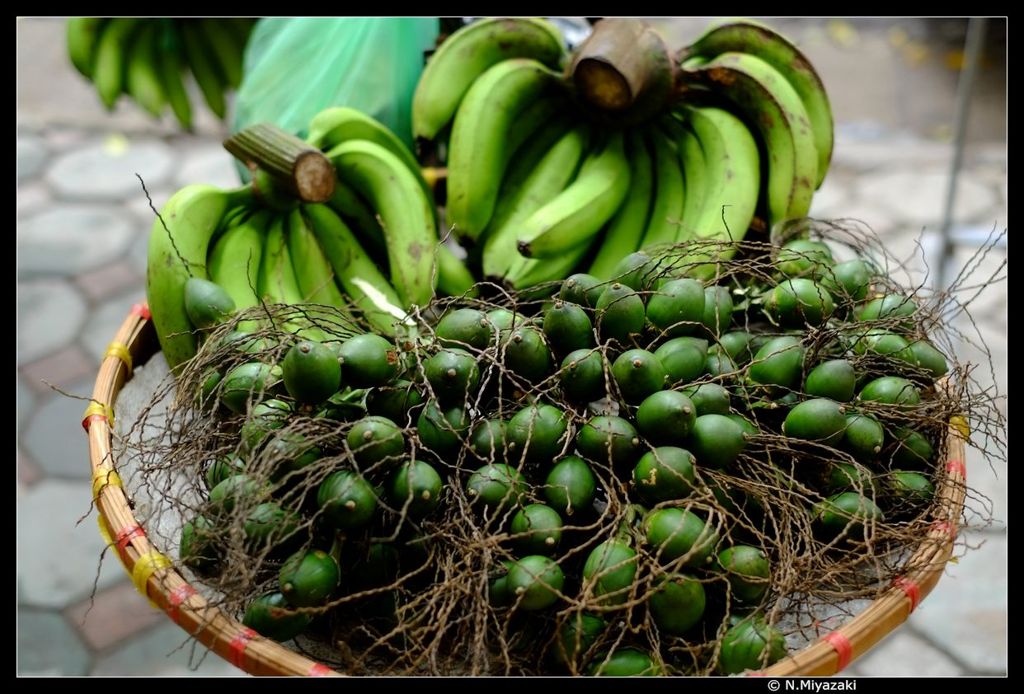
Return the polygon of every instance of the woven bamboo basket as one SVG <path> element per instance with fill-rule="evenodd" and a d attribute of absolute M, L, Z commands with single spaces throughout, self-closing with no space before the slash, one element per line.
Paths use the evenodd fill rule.
<path fill-rule="evenodd" d="M 136 364 L 145 363 L 159 348 L 146 304 L 134 305 L 107 349 L 82 424 L 88 436 L 93 496 L 99 515 L 100 533 L 117 555 L 139 591 L 176 624 L 221 657 L 249 674 L 259 675 L 341 676 L 336 671 L 262 636 L 211 605 L 171 566 L 171 562 L 152 542 L 136 520 L 122 484 L 112 450 L 113 404 Z M 906 565 L 912 568 L 860 613 L 822 638 L 763 671 L 749 674 L 764 676 L 821 676 L 839 673 L 907 619 L 938 582 L 953 550 L 965 497 L 964 425 L 962 421 L 950 425 L 944 475 L 937 485 L 938 502 L 931 530 Z"/>

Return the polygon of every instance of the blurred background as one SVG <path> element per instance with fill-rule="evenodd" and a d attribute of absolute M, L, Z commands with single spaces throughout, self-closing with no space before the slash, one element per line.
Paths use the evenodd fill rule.
<path fill-rule="evenodd" d="M 63 19 L 17 19 L 17 615 L 19 675 L 243 675 L 220 658 L 191 647 L 185 634 L 139 596 L 115 558 L 98 559 L 103 548 L 90 507 L 87 447 L 79 425 L 85 404 L 54 391 L 88 397 L 106 346 L 133 303 L 143 300 L 146 244 L 153 216 L 135 174 L 142 176 L 158 210 L 179 186 L 202 182 L 230 188 L 239 182 L 232 159 L 219 144 L 228 131 L 205 107 L 196 107 L 195 133 L 183 134 L 169 115 L 157 122 L 126 98 L 110 113 L 103 108 L 93 87 L 74 70 L 67 59 Z M 833 105 L 837 137 L 831 170 L 813 205 L 812 217 L 860 219 L 877 232 L 895 255 L 908 261 L 908 282 L 933 283 L 941 247 L 940 236 L 955 151 L 958 89 L 965 64 L 966 19 L 766 19 L 802 47 L 822 77 Z M 968 455 L 969 505 L 981 512 L 967 514 L 957 556 L 938 585 L 907 623 L 843 673 L 859 675 L 998 675 L 1007 670 L 1007 491 L 1005 466 L 972 449 Z M 961 91 L 967 117 L 950 226 L 952 240 L 948 279 L 965 266 L 988 236 L 1007 227 L 1006 19 L 988 18 L 969 98 Z M 1005 279 L 981 290 L 969 310 L 991 357 L 965 344 L 958 359 L 981 364 L 977 378 L 1006 394 L 1006 238 L 972 266 L 975 285 L 994 275 Z M 710 19 L 651 18 L 673 47 L 696 39 Z"/>

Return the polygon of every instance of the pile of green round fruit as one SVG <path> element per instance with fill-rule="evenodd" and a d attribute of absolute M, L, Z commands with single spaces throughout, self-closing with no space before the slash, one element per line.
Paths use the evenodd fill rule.
<path fill-rule="evenodd" d="M 183 382 L 201 388 L 202 406 L 219 412 L 210 461 L 204 464 L 206 500 L 181 534 L 182 561 L 229 592 L 241 572 L 249 577 L 245 624 L 278 641 L 345 628 L 353 648 L 448 648 L 447 656 L 482 642 L 495 651 L 494 670 L 604 674 L 737 673 L 773 664 L 788 651 L 783 632 L 768 620 L 769 607 L 795 585 L 788 564 L 799 559 L 806 582 L 879 545 L 926 516 L 932 498 L 945 409 L 934 383 L 948 371 L 946 360 L 921 331 L 923 310 L 913 298 L 888 289 L 870 262 L 860 258 L 837 263 L 825 242 L 798 239 L 714 284 L 682 276 L 665 257 L 630 254 L 607 283 L 579 273 L 563 281 L 552 298 L 503 307 L 482 302 L 442 304 L 416 336 L 393 341 L 368 333 L 333 343 L 232 334 L 209 342 L 199 354 L 213 370 Z M 482 610 L 490 616 L 468 626 L 464 622 Z"/>

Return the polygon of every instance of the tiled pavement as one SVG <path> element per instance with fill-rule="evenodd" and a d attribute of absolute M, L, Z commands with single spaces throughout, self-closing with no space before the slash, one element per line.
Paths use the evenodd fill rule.
<path fill-rule="evenodd" d="M 178 135 L 168 123 L 154 124 L 124 103 L 110 118 L 63 60 L 60 26 L 47 20 L 19 20 L 18 192 L 17 477 L 18 672 L 22 674 L 110 675 L 177 674 L 231 675 L 241 673 L 217 657 L 192 650 L 183 633 L 138 596 L 115 560 L 99 561 L 102 545 L 90 507 L 86 443 L 78 425 L 84 405 L 55 391 L 88 396 L 103 350 L 132 303 L 144 297 L 145 242 L 152 217 L 134 174 L 141 174 L 158 207 L 185 181 L 231 186 L 237 178 L 230 160 L 220 147 L 217 124 L 202 119 L 197 135 Z M 989 466 L 976 451 L 968 457 L 969 482 L 992 503 L 991 525 L 976 517 L 961 537 L 967 548 L 910 621 L 848 670 L 859 675 L 1000 674 L 1007 669 L 1007 497 L 1004 465 Z M 904 123 L 869 121 L 857 110 L 849 122 L 841 122 L 848 95 L 835 99 L 840 125 L 832 169 L 811 214 L 859 218 L 873 227 L 895 254 L 913 258 L 920 233 L 937 229 L 951 153 L 950 145 Z M 972 130 L 955 216 L 959 226 L 1003 229 L 1007 224 L 1005 124 L 993 138 Z M 971 308 L 996 365 L 991 376 L 1006 393 L 1006 282 L 986 290 Z M 845 63 L 820 44 L 821 62 L 839 69 Z M 975 277 L 1005 261 L 1005 250 L 996 250 Z M 52 83 L 46 91 L 30 80 L 43 75 Z M 668 26 L 690 37 L 694 31 L 681 24 Z M 983 121 L 1000 102 L 981 107 Z M 53 94 L 64 96 L 66 109 L 57 108 Z M 971 252 L 959 251 L 955 260 L 962 265 Z M 945 109 L 946 92 L 933 99 Z M 877 34 L 862 29 L 865 44 Z M 808 37 L 826 29 L 807 26 Z M 805 28 L 793 27 L 797 40 Z M 924 269 L 920 252 L 914 263 Z"/>

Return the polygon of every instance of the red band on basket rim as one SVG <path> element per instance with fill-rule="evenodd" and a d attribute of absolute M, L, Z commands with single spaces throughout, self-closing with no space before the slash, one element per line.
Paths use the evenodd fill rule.
<path fill-rule="evenodd" d="M 145 537 L 145 530 L 139 525 L 132 526 L 126 527 L 117 532 L 115 538 L 117 547 L 120 551 L 124 551 L 133 537 Z"/>
<path fill-rule="evenodd" d="M 239 668 L 244 670 L 244 654 L 246 649 L 251 641 L 259 635 L 249 627 L 241 626 L 238 634 L 229 642 L 229 662 Z"/>
<path fill-rule="evenodd" d="M 142 302 L 133 305 L 130 314 L 137 316 L 148 321 L 151 317 L 151 315 L 148 303 Z"/>
<path fill-rule="evenodd" d="M 82 419 L 82 426 L 85 431 L 89 432 L 91 424 L 96 420 L 103 420 L 109 422 L 107 416 L 102 414 L 91 414 Z"/>
<path fill-rule="evenodd" d="M 126 550 L 133 537 L 145 537 L 145 531 L 139 524 L 121 529 L 115 536 L 115 541 L 118 552 L 121 557 L 123 562 L 127 564 Z"/>
<path fill-rule="evenodd" d="M 113 408 L 91 399 L 83 414 L 82 425 L 88 435 L 92 421 L 100 417 L 107 422 L 108 426 L 112 427 L 114 418 Z"/>
<path fill-rule="evenodd" d="M 838 657 L 837 672 L 842 671 L 851 662 L 853 652 L 852 645 L 847 636 L 839 631 L 834 631 L 824 637 L 824 641 L 828 642 L 836 652 Z"/>
<path fill-rule="evenodd" d="M 939 520 L 932 524 L 932 530 L 941 532 L 950 537 L 956 538 L 957 530 L 949 521 Z"/>
<path fill-rule="evenodd" d="M 327 676 L 333 673 L 333 670 L 320 663 L 314 663 L 310 668 L 308 672 L 308 676 L 317 677 Z"/>
<path fill-rule="evenodd" d="M 922 599 L 920 587 L 916 582 L 902 576 L 898 576 L 893 582 L 893 585 L 901 589 L 910 601 L 910 613 L 914 612 Z"/>
<path fill-rule="evenodd" d="M 190 597 L 197 594 L 196 589 L 191 585 L 186 583 L 179 586 L 172 591 L 168 596 L 168 603 L 167 612 L 170 618 L 175 624 L 179 624 L 180 616 L 179 607 Z"/>
<path fill-rule="evenodd" d="M 746 673 L 746 676 L 751 677 L 763 677 L 767 676 L 764 672 L 760 671 L 751 671 Z"/>
<path fill-rule="evenodd" d="M 952 459 L 947 462 L 946 469 L 949 473 L 957 474 L 964 479 L 966 479 L 966 467 L 963 461 L 958 459 Z"/>

